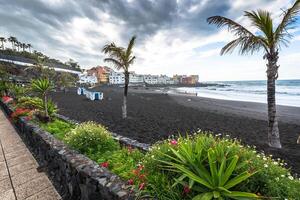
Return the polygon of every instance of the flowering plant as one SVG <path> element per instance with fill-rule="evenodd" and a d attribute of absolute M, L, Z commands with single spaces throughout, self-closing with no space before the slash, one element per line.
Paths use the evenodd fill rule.
<path fill-rule="evenodd" d="M 23 116 L 27 116 L 26 120 L 31 120 L 32 112 L 31 110 L 22 108 L 16 108 L 16 110 L 11 114 L 11 118 L 15 120 L 18 118 Z"/>
<path fill-rule="evenodd" d="M 13 101 L 13 98 L 12 98 L 8 96 L 3 96 L 2 98 L 2 102 L 5 103 L 9 103 Z"/>

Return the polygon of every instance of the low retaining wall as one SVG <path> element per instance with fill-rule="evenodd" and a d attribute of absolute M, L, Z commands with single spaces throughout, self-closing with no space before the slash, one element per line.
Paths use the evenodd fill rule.
<path fill-rule="evenodd" d="M 76 151 L 70 149 L 62 142 L 53 137 L 52 135 L 41 129 L 36 125 L 26 121 L 24 119 L 20 119 L 14 124 L 18 130 L 19 134 L 30 149 L 39 163 L 40 165 L 40 169 L 46 171 L 57 189 L 64 199 L 71 200 L 94 200 L 98 199 L 109 200 L 130 200 L 135 198 L 126 187 L 125 182 L 105 168 L 101 168 L 98 164 Z M 0 101 L 1 106 L 9 117 L 12 112 L 9 106 Z"/>

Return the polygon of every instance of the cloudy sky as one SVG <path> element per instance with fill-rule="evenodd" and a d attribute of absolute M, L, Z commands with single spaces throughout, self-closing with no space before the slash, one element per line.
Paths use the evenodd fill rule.
<path fill-rule="evenodd" d="M 103 64 L 104 55 L 100 52 L 103 45 L 113 41 L 117 44 L 125 46 L 132 35 L 137 35 L 137 44 L 134 52 L 138 58 L 131 69 L 142 74 L 198 74 L 203 81 L 226 80 L 250 80 L 265 79 L 265 62 L 262 58 L 262 52 L 252 56 L 240 56 L 235 53 L 224 56 L 219 55 L 220 48 L 233 38 L 226 30 L 220 30 L 206 23 L 206 18 L 213 15 L 222 15 L 234 19 L 246 26 L 250 23 L 243 18 L 243 11 L 261 8 L 271 11 L 277 23 L 280 19 L 281 9 L 285 9 L 292 4 L 293 0 L 175 0 L 0 0 L 0 35 L 7 37 L 11 35 L 17 37 L 19 41 L 31 43 L 37 51 L 41 51 L 50 56 L 65 61 L 71 58 L 77 61 L 84 69 Z M 300 26 L 293 31 L 295 36 L 292 40 L 289 48 L 282 48 L 280 62 L 280 79 L 287 79 L 300 78 Z"/>

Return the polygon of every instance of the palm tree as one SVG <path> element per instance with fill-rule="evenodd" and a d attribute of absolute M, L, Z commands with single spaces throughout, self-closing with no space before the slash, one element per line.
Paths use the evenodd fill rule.
<path fill-rule="evenodd" d="M 22 44 L 20 43 L 22 42 L 17 41 L 16 40 L 15 45 L 18 49 L 18 53 L 20 50 L 20 48 Z"/>
<path fill-rule="evenodd" d="M 28 47 L 30 54 L 31 52 L 32 45 L 31 44 L 27 44 L 27 49 Z"/>
<path fill-rule="evenodd" d="M 24 52 L 26 48 L 27 50 L 27 46 L 26 43 L 21 43 L 21 45 L 20 45 L 23 50 Z"/>
<path fill-rule="evenodd" d="M 7 41 L 6 38 L 2 37 L 0 37 L 0 40 L 2 44 L 1 46 L 3 47 L 1 47 L 3 51 L 4 49 L 4 43 Z"/>
<path fill-rule="evenodd" d="M 16 41 L 17 41 L 16 37 L 10 36 L 8 39 L 9 43 L 10 41 L 12 45 L 12 49 L 14 50 L 14 46 Z"/>
<path fill-rule="evenodd" d="M 12 44 L 12 49 L 15 50 L 15 48 L 18 43 L 18 39 L 15 37 L 10 36 L 9 40 Z"/>
<path fill-rule="evenodd" d="M 300 10 L 300 0 L 296 0 L 292 7 L 285 11 L 283 11 L 283 17 L 279 25 L 275 28 L 270 12 L 261 10 L 248 12 L 244 11 L 244 16 L 248 18 L 253 26 L 258 29 L 258 33 L 253 33 L 243 26 L 233 20 L 220 16 L 213 16 L 207 19 L 209 24 L 215 24 L 219 27 L 227 27 L 236 37 L 236 39 L 230 42 L 222 48 L 221 55 L 232 52 L 235 48 L 239 47 L 239 53 L 243 55 L 248 53 L 252 54 L 261 50 L 263 50 L 264 54 L 263 58 L 267 60 L 267 91 L 268 113 L 268 142 L 271 147 L 281 148 L 280 137 L 276 112 L 275 89 L 275 84 L 278 77 L 278 71 L 279 65 L 277 65 L 279 55 L 279 51 L 282 45 L 287 46 L 289 41 L 292 37 L 288 30 L 292 29 L 297 19 L 297 16 Z"/>
<path fill-rule="evenodd" d="M 76 79 L 76 78 L 69 73 L 67 72 L 61 72 L 58 76 L 57 85 L 59 85 L 61 89 L 65 92 L 66 92 L 66 88 L 70 87 L 74 85 L 75 85 Z"/>
<path fill-rule="evenodd" d="M 53 85 L 51 83 L 48 79 L 35 79 L 37 80 L 33 80 L 31 86 L 33 91 L 37 92 L 41 97 L 42 97 L 43 101 L 45 116 L 47 118 L 49 118 L 48 109 L 48 94 L 51 89 L 53 89 Z"/>
<path fill-rule="evenodd" d="M 102 51 L 103 52 L 109 56 L 109 57 L 104 59 L 105 62 L 111 62 L 117 70 L 123 69 L 125 77 L 124 93 L 122 111 L 122 115 L 123 119 L 127 118 L 127 98 L 129 79 L 129 67 L 134 61 L 136 57 L 133 54 L 132 50 L 134 46 L 135 42 L 136 36 L 133 36 L 130 41 L 126 49 L 122 47 L 117 46 L 113 43 L 112 43 L 105 45 Z"/>

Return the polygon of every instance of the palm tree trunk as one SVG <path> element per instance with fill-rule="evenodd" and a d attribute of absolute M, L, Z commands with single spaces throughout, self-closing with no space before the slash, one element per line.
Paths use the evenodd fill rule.
<path fill-rule="evenodd" d="M 123 100 L 122 113 L 122 118 L 125 119 L 127 118 L 127 97 L 128 91 L 129 77 L 129 73 L 127 72 L 125 72 L 125 79 L 124 94 Z"/>
<path fill-rule="evenodd" d="M 45 93 L 44 98 L 44 107 L 45 111 L 45 115 L 48 119 L 48 113 L 47 100 L 47 96 Z"/>
<path fill-rule="evenodd" d="M 267 74 L 268 78 L 267 83 L 267 91 L 268 111 L 268 140 L 269 146 L 276 148 L 281 148 L 280 137 L 279 133 L 278 122 L 276 112 L 276 98 L 275 100 L 276 95 L 275 94 L 276 82 L 278 70 L 277 62 L 278 58 L 278 52 L 271 53 L 273 54 L 267 56 L 268 61 L 267 68 Z"/>

